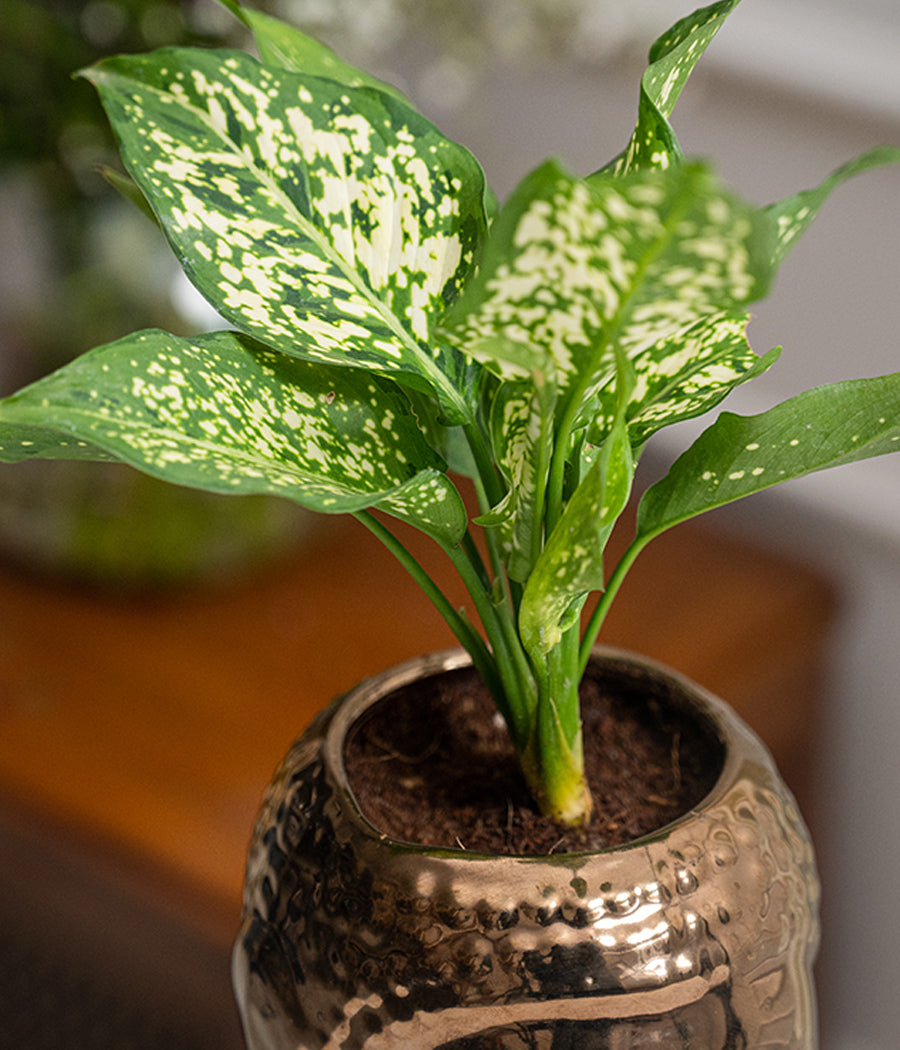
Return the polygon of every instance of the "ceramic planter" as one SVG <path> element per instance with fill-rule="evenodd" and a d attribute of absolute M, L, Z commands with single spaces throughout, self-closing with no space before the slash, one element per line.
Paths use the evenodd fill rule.
<path fill-rule="evenodd" d="M 250 849 L 243 926 L 234 954 L 234 981 L 250 1050 L 431 1048 L 552 1048 L 558 1050 L 815 1050 L 815 1005 L 810 970 L 818 939 L 818 885 L 807 831 L 765 748 L 725 705 L 664 667 L 616 651 L 597 650 L 605 674 L 643 678 L 703 719 L 721 744 L 722 769 L 715 787 L 695 809 L 644 839 L 601 852 L 527 858 L 490 856 L 410 845 L 388 839 L 367 823 L 348 788 L 342 757 L 344 736 L 364 712 L 416 677 L 450 672 L 468 663 L 458 651 L 417 659 L 364 683 L 334 704 L 292 748 L 268 791 Z"/>

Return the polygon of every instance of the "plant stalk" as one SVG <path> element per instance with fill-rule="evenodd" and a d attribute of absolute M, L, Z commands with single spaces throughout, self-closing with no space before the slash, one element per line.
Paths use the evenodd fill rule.
<path fill-rule="evenodd" d="M 361 511 L 354 516 L 378 538 L 412 577 L 432 603 L 462 646 L 469 652 L 474 664 L 493 694 L 502 689 L 496 665 L 482 637 L 464 615 L 457 611 L 427 572 L 390 530 L 369 511 Z"/>
<path fill-rule="evenodd" d="M 592 613 L 583 633 L 579 655 L 579 664 L 580 674 L 583 675 L 587 667 L 594 645 L 611 606 L 627 574 L 637 557 L 653 536 L 645 536 L 633 540 L 614 569 Z"/>
<path fill-rule="evenodd" d="M 536 672 L 538 684 L 538 710 L 529 747 L 522 760 L 525 774 L 543 812 L 561 824 L 576 827 L 589 821 L 593 805 L 584 770 L 583 738 L 580 719 L 578 630 L 576 626 L 567 631 L 560 642 L 549 651 Z"/>

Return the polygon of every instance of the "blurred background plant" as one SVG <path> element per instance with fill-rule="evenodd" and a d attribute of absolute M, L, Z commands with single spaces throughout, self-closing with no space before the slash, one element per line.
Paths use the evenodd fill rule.
<path fill-rule="evenodd" d="M 88 84 L 72 77 L 73 72 L 107 54 L 140 50 L 166 43 L 223 43 L 234 19 L 213 4 L 185 4 L 177 0 L 89 0 L 83 6 L 62 0 L 5 0 L 0 41 L 0 220 L 4 250 L 0 279 L 1 327 L 4 343 L 2 383 L 10 385 L 9 369 L 41 370 L 120 333 L 134 323 L 191 323 L 172 297 L 172 275 L 177 268 L 153 225 L 109 187 L 97 171 L 99 165 L 117 163 L 112 135 Z M 7 343 L 27 342 L 23 355 L 9 352 Z"/>

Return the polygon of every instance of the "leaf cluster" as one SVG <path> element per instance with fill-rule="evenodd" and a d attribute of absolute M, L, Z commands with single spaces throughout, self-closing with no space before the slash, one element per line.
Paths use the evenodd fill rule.
<path fill-rule="evenodd" d="M 188 276 L 231 327 L 189 339 L 152 329 L 95 350 L 0 404 L 0 460 L 44 456 L 118 459 L 174 482 L 221 492 L 278 494 L 325 513 L 353 513 L 384 541 L 422 585 L 491 687 L 538 800 L 560 821 L 583 821 L 591 809 L 582 769 L 578 684 L 593 643 L 624 574 L 647 542 L 676 523 L 789 478 L 899 447 L 900 375 L 833 385 L 800 395 L 752 419 L 723 413 L 640 501 L 635 538 L 618 566 L 605 565 L 606 542 L 631 496 L 635 467 L 648 440 L 661 428 L 710 412 L 737 386 L 770 368 L 779 351 L 758 356 L 746 341 L 747 307 L 765 295 L 781 262 L 830 192 L 850 175 L 900 158 L 898 149 L 876 149 L 834 172 L 819 187 L 763 208 L 739 200 L 705 164 L 685 159 L 668 118 L 692 69 L 738 0 L 721 0 L 680 21 L 654 44 L 642 79 L 636 129 L 619 157 L 585 178 L 551 159 L 532 171 L 499 209 L 472 154 L 443 135 L 395 89 L 366 75 L 288 25 L 225 0 L 254 35 L 260 59 L 239 51 L 174 48 L 105 60 L 85 73 L 100 93 L 130 177 L 125 190 L 149 206 Z M 392 518 L 413 524 L 445 549 L 465 583 L 481 627 L 451 604 L 395 537 Z M 472 478 L 479 504 L 471 522 L 453 475 Z M 599 593 L 593 613 L 585 619 L 586 602 Z"/>

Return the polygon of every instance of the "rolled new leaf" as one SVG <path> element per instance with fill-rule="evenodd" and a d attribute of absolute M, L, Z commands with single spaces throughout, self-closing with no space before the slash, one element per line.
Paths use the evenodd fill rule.
<path fill-rule="evenodd" d="M 648 66 L 641 79 L 637 122 L 631 139 L 625 150 L 597 174 L 601 177 L 609 172 L 618 175 L 642 169 L 665 169 L 682 160 L 683 156 L 669 118 L 682 89 L 697 63 L 739 0 L 720 0 L 681 19 L 654 42 L 648 57 Z"/>

